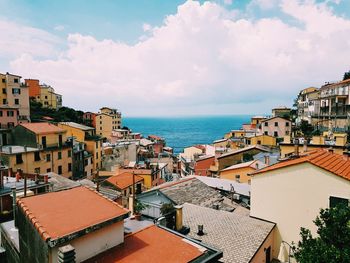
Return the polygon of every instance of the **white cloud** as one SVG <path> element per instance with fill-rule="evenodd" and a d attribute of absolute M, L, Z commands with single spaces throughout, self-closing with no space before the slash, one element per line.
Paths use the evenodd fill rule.
<path fill-rule="evenodd" d="M 224 0 L 224 4 L 227 5 L 231 5 L 233 2 L 233 0 Z"/>
<path fill-rule="evenodd" d="M 348 60 L 350 56 L 349 21 L 334 15 L 326 5 L 288 0 L 282 3 L 282 11 L 303 24 L 300 28 L 294 27 L 277 18 L 253 19 L 236 19 L 232 12 L 217 4 L 208 2 L 201 4 L 194 1 L 189 1 L 178 7 L 177 13 L 166 18 L 162 26 L 150 28 L 146 26 L 149 35 L 134 45 L 108 40 L 100 41 L 91 36 L 72 34 L 67 38 L 68 48 L 64 53 L 53 59 L 38 59 L 34 53 L 22 55 L 12 62 L 12 69 L 24 76 L 38 78 L 54 86 L 58 92 L 64 94 L 64 101 L 67 105 L 88 110 L 97 110 L 102 104 L 122 108 L 123 112 L 129 115 L 142 115 L 240 113 L 262 113 L 269 112 L 271 107 L 278 105 L 292 103 L 292 99 L 301 89 L 311 85 L 318 85 L 342 75 L 349 65 Z"/>
<path fill-rule="evenodd" d="M 150 24 L 144 23 L 142 27 L 144 32 L 150 31 L 152 28 Z"/>
<path fill-rule="evenodd" d="M 62 25 L 58 25 L 54 27 L 54 30 L 58 31 L 62 31 L 66 28 Z"/>
<path fill-rule="evenodd" d="M 34 56 L 38 56 L 43 57 L 51 56 L 57 53 L 56 47 L 60 42 L 59 38 L 43 30 L 18 24 L 4 19 L 0 19 L 0 30 L 1 34 L 0 41 L 0 58 L 12 58 L 16 57 L 25 53 L 30 54 Z"/>

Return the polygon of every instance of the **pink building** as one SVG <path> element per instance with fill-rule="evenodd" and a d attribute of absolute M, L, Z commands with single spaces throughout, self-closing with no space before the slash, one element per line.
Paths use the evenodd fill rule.
<path fill-rule="evenodd" d="M 19 113 L 18 108 L 14 107 L 6 106 L 7 105 L 3 105 L 1 106 L 0 107 L 0 124 L 2 129 L 5 129 L 12 128 L 18 125 L 18 121 Z"/>

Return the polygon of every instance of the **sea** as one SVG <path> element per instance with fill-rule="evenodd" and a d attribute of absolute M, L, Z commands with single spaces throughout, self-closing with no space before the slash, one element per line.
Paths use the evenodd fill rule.
<path fill-rule="evenodd" d="M 173 148 L 175 153 L 177 154 L 183 151 L 183 148 L 197 144 L 210 144 L 215 140 L 223 138 L 224 134 L 234 129 L 241 129 L 242 124 L 250 122 L 251 115 L 233 115 L 231 116 L 186 117 L 124 117 L 122 126 L 126 126 L 134 132 L 140 132 L 145 137 L 152 134 L 159 136 L 165 139 L 166 145 Z"/>

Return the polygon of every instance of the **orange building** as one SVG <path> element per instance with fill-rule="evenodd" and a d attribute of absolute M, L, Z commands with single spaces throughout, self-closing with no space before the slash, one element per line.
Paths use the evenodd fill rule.
<path fill-rule="evenodd" d="M 41 91 L 40 87 L 39 80 L 35 79 L 25 79 L 25 83 L 27 87 L 28 85 L 29 91 L 29 97 L 41 98 L 40 97 Z"/>
<path fill-rule="evenodd" d="M 215 156 L 206 156 L 196 160 L 196 161 L 194 169 L 195 169 L 195 175 L 205 176 L 209 176 L 211 175 L 210 168 L 213 165 L 215 165 Z"/>

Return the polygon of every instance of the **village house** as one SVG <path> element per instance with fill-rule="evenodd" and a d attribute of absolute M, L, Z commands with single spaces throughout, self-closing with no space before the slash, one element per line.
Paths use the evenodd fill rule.
<path fill-rule="evenodd" d="M 255 135 L 245 136 L 245 145 L 249 146 L 250 145 L 261 145 L 271 147 L 275 147 L 277 146 L 277 142 L 276 137 L 268 135 L 262 134 L 258 135 L 254 134 Z"/>
<path fill-rule="evenodd" d="M 287 244 L 297 243 L 300 239 L 300 228 L 304 227 L 311 230 L 312 234 L 316 234 L 317 228 L 313 222 L 319 214 L 321 208 L 327 208 L 332 207 L 341 202 L 349 204 L 350 196 L 350 161 L 348 156 L 337 154 L 330 150 L 319 150 L 272 165 L 252 173 L 251 190 L 251 205 L 250 216 L 276 223 L 277 229 L 274 242 L 273 254 L 276 258 L 281 247 L 287 254 L 290 248 L 280 244 Z"/>
<path fill-rule="evenodd" d="M 283 118 L 288 119 L 292 116 L 290 116 L 291 114 L 291 109 L 285 106 L 278 106 L 280 107 L 273 108 L 272 111 L 272 117 L 279 117 Z"/>
<path fill-rule="evenodd" d="M 21 76 L 11 74 L 7 72 L 6 74 L 0 73 L 0 103 L 1 107 L 5 107 L 14 108 L 18 110 L 18 123 L 25 123 L 30 121 L 29 91 L 27 86 L 21 83 Z M 14 110 L 12 114 L 10 110 L 6 112 L 7 117 L 15 117 L 11 115 L 14 114 Z"/>
<path fill-rule="evenodd" d="M 84 165 L 84 177 L 88 177 L 90 175 L 98 169 L 102 169 L 103 167 L 102 157 L 103 153 L 102 146 L 102 142 L 103 138 L 95 133 L 95 128 L 72 122 L 61 122 L 57 125 L 68 132 L 66 136 L 75 137 L 76 141 L 84 143 L 86 146 L 85 150 L 92 155 L 92 166 L 91 170 L 88 170 L 87 166 L 89 166 L 89 160 L 91 156 L 85 153 L 83 157 Z"/>
<path fill-rule="evenodd" d="M 99 112 L 100 113 L 97 113 L 95 118 L 96 128 L 96 134 L 97 134 L 105 138 L 109 141 L 111 140 L 112 135 L 112 131 L 117 129 L 121 129 L 121 112 L 120 112 L 116 109 L 114 109 L 106 107 L 102 107 Z"/>
<path fill-rule="evenodd" d="M 15 127 L 12 131 L 11 137 L 12 139 L 12 145 L 2 146 L 0 149 L 1 162 L 14 170 L 19 169 L 23 170 L 26 173 L 39 173 L 55 172 L 67 178 L 72 177 L 72 146 L 67 140 L 66 131 L 52 124 L 46 123 L 24 123 Z"/>
<path fill-rule="evenodd" d="M 312 136 L 310 141 L 305 138 L 295 138 L 293 139 L 289 136 L 285 136 L 283 142 L 279 143 L 281 154 L 282 159 L 291 155 L 298 155 L 298 154 L 310 151 L 322 149 L 327 149 L 331 147 L 335 153 L 342 154 L 347 148 L 347 133 L 335 133 L 323 132 L 323 134 L 318 136 Z"/>
<path fill-rule="evenodd" d="M 270 149 L 266 147 L 259 145 L 253 145 L 244 148 L 225 153 L 218 157 L 217 156 L 217 161 L 215 166 L 211 170 L 216 172 L 216 173 L 230 166 L 244 162 L 250 161 L 253 160 L 253 156 L 261 152 L 265 152 L 266 153 L 270 152 Z"/>
<path fill-rule="evenodd" d="M 250 173 L 254 172 L 265 167 L 267 165 L 262 162 L 258 160 L 254 160 L 250 161 L 233 165 L 219 171 L 219 177 L 222 179 L 227 179 L 238 182 L 239 183 L 246 183 L 250 184 L 251 180 Z"/>
<path fill-rule="evenodd" d="M 209 176 L 211 175 L 210 168 L 213 165 L 215 165 L 215 156 L 211 155 L 207 155 L 209 156 L 203 156 L 199 158 L 195 161 L 194 168 L 194 174 L 196 175 L 205 176 Z"/>
<path fill-rule="evenodd" d="M 51 108 L 57 110 L 62 107 L 62 95 L 55 93 L 55 89 L 50 86 L 45 84 L 40 85 L 39 80 L 35 79 L 25 79 L 25 85 L 28 87 L 29 91 L 29 97 L 42 104 L 44 106 L 42 107 Z"/>
<path fill-rule="evenodd" d="M 83 116 L 83 120 L 85 125 L 90 126 L 96 128 L 96 113 L 88 112 L 84 112 Z"/>
<path fill-rule="evenodd" d="M 287 119 L 279 117 L 272 117 L 261 122 L 260 131 L 261 129 L 262 134 L 272 136 L 278 138 L 282 138 L 285 136 L 291 135 L 291 121 Z"/>
<path fill-rule="evenodd" d="M 318 123 L 318 117 L 320 110 L 319 89 L 314 87 L 308 87 L 310 88 L 303 89 L 299 94 L 297 98 L 297 106 L 298 116 L 296 120 L 296 124 L 300 124 L 302 121 L 306 121 L 311 124 L 313 125 L 317 125 Z"/>
<path fill-rule="evenodd" d="M 19 107 L 10 106 L 6 105 L 0 105 L 0 128 L 3 129 L 10 129 L 18 125 L 19 121 Z"/>
<path fill-rule="evenodd" d="M 158 157 L 158 155 L 162 153 L 165 146 L 165 140 L 162 138 L 158 136 L 154 135 L 150 135 L 149 134 L 148 139 L 153 142 L 153 153 L 154 157 Z"/>
<path fill-rule="evenodd" d="M 133 174 L 129 172 L 126 172 L 115 175 L 109 177 L 100 184 L 106 187 L 111 188 L 121 193 L 121 197 L 120 204 L 124 207 L 129 207 L 129 198 L 133 193 L 135 189 L 135 194 L 139 194 L 143 191 L 144 187 L 143 185 L 144 183 L 144 178 L 138 175 L 133 175 Z M 133 191 L 133 187 L 135 187 L 134 190 Z"/>

